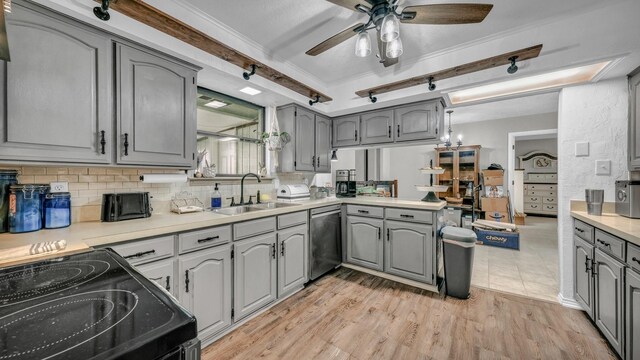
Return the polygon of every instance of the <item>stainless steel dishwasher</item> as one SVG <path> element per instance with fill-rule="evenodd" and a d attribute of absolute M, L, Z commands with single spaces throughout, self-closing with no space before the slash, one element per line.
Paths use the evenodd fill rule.
<path fill-rule="evenodd" d="M 311 210 L 310 229 L 309 274 L 309 279 L 314 280 L 335 268 L 342 263 L 341 228 L 341 205 L 334 205 Z"/>

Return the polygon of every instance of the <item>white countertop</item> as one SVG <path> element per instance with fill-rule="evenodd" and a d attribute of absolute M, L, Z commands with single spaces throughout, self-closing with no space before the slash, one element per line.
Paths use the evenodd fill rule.
<path fill-rule="evenodd" d="M 633 219 L 621 216 L 614 213 L 604 213 L 600 216 L 589 215 L 586 211 L 575 210 L 571 212 L 571 216 L 586 223 L 637 245 L 640 246 L 640 219 Z"/>
<path fill-rule="evenodd" d="M 393 207 L 436 211 L 445 207 L 446 202 L 432 203 L 418 201 L 400 200 L 392 198 L 357 197 L 359 198 L 330 198 L 317 200 L 295 201 L 299 206 L 294 206 L 251 212 L 235 215 L 225 215 L 207 211 L 198 213 L 184 214 L 179 215 L 174 213 L 156 214 L 148 218 L 109 223 L 97 222 L 90 222 L 76 223 L 67 228 L 47 230 L 20 234 L 0 234 L 0 251 L 21 246 L 47 241 L 67 240 L 67 250 L 53 254 L 34 256 L 27 258 L 14 258 L 8 261 L 0 261 L 0 266 L 21 262 L 30 261 L 46 257 L 56 256 L 85 249 L 132 240 L 169 234 L 197 229 L 234 223 L 299 211 L 330 205 L 343 204 L 350 204 Z"/>

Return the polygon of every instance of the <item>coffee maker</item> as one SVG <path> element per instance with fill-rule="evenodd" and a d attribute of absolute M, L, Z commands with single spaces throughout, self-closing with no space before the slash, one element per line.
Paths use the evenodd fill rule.
<path fill-rule="evenodd" d="M 356 172 L 355 168 L 350 170 L 336 170 L 336 187 L 335 185 L 336 192 L 336 196 L 341 198 L 348 197 L 356 197 L 356 182 L 355 180 L 356 176 Z"/>

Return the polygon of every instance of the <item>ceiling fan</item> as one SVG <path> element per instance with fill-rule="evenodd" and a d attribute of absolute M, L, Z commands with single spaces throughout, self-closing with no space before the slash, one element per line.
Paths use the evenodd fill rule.
<path fill-rule="evenodd" d="M 375 28 L 378 50 L 378 57 L 381 63 L 386 67 L 396 64 L 403 51 L 399 28 L 399 23 L 414 24 L 465 24 L 482 22 L 494 6 L 490 4 L 473 4 L 461 3 L 439 4 L 407 6 L 398 13 L 398 0 L 326 0 L 332 3 L 359 12 L 366 14 L 369 18 L 366 23 L 359 23 L 338 33 L 307 51 L 307 55 L 315 56 L 322 53 L 354 36 L 358 35 L 355 54 L 360 57 L 367 57 L 371 52 L 371 41 L 367 31 Z"/>

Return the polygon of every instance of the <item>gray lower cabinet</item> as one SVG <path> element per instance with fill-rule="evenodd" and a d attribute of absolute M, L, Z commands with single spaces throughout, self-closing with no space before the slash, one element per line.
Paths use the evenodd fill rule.
<path fill-rule="evenodd" d="M 231 282 L 232 278 L 231 253 L 230 244 L 207 249 L 179 256 L 179 300 L 181 304 L 196 316 L 199 336 L 202 339 L 217 333 L 230 326 L 232 321 L 232 289 Z"/>
<path fill-rule="evenodd" d="M 626 283 L 625 287 L 626 301 L 626 312 L 625 316 L 626 332 L 625 339 L 626 353 L 626 359 L 640 359 L 640 273 L 637 272 L 631 269 L 626 269 Z"/>
<path fill-rule="evenodd" d="M 175 259 L 173 258 L 163 260 L 143 265 L 135 266 L 144 276 L 153 281 L 177 298 L 178 294 L 176 290 L 175 281 Z"/>
<path fill-rule="evenodd" d="M 382 235 L 384 224 L 383 220 L 379 219 L 373 219 L 355 216 L 347 216 L 347 262 L 380 271 L 384 271 L 383 264 L 383 246 Z"/>
<path fill-rule="evenodd" d="M 415 280 L 426 283 L 433 283 L 433 240 L 432 227 L 428 225 L 386 220 L 384 224 L 386 229 L 386 238 L 384 252 L 384 272 L 406 278 Z"/>
<path fill-rule="evenodd" d="M 196 113 L 196 71 L 147 51 L 122 44 L 116 44 L 116 89 L 117 151 L 117 164 L 137 164 L 188 167 L 195 167 Z"/>
<path fill-rule="evenodd" d="M 234 321 L 239 320 L 277 299 L 277 271 L 276 248 L 276 233 L 271 233 L 239 241 L 234 244 Z"/>
<path fill-rule="evenodd" d="M 439 126 L 443 118 L 441 108 L 440 101 L 430 101 L 408 106 L 401 107 L 394 110 L 395 142 L 405 141 L 438 139 Z"/>
<path fill-rule="evenodd" d="M 623 355 L 623 338 L 624 334 L 623 323 L 623 306 L 624 302 L 623 297 L 624 288 L 623 284 L 624 274 L 624 265 L 599 249 L 596 249 L 594 266 L 595 276 L 595 297 L 594 320 L 597 326 L 601 331 L 619 355 Z"/>
<path fill-rule="evenodd" d="M 574 235 L 574 272 L 574 291 L 575 299 L 589 315 L 593 320 L 594 316 L 594 280 L 592 270 L 594 251 L 594 245 L 593 245 Z"/>
<path fill-rule="evenodd" d="M 381 110 L 361 114 L 361 144 L 373 144 L 390 143 L 394 141 L 394 132 L 392 131 L 394 110 Z"/>
<path fill-rule="evenodd" d="M 0 111 L 2 122 L 0 129 L 0 159 L 45 162 L 64 162 L 108 164 L 112 159 L 111 145 L 114 138 L 112 127 L 112 78 L 111 41 L 108 37 L 85 26 L 70 23 L 66 20 L 50 13 L 43 14 L 29 6 L 15 3 L 12 12 L 6 16 L 7 35 L 11 50 L 11 62 L 0 61 Z M 103 148 L 100 142 L 103 130 L 106 143 Z"/>
<path fill-rule="evenodd" d="M 331 129 L 332 124 L 330 119 L 316 114 L 315 121 L 315 173 L 331 173 L 331 166 L 330 162 L 332 145 L 331 140 Z"/>
<path fill-rule="evenodd" d="M 279 231 L 277 239 L 278 259 L 278 298 L 282 298 L 303 287 L 307 280 L 307 267 L 308 227 L 304 225 Z"/>
<path fill-rule="evenodd" d="M 350 116 L 341 117 L 333 119 L 333 141 L 332 143 L 334 148 L 359 145 L 360 141 L 359 137 L 360 121 L 360 115 L 352 115 Z"/>
<path fill-rule="evenodd" d="M 629 76 L 629 109 L 628 114 L 629 118 L 628 141 L 629 165 L 629 171 L 640 170 L 640 68 L 638 68 Z"/>

